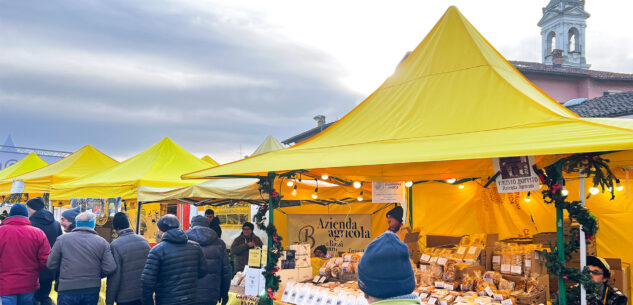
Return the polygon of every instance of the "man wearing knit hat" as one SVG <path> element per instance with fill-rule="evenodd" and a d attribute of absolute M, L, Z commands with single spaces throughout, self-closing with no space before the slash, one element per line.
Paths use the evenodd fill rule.
<path fill-rule="evenodd" d="M 169 305 L 173 304 L 190 305 L 195 305 L 198 280 L 207 274 L 208 270 L 204 254 L 199 244 L 189 240 L 185 232 L 179 229 L 180 223 L 175 215 L 168 214 L 160 218 L 157 223 L 159 233 L 162 237 L 160 243 L 150 250 L 141 278 L 142 284 L 142 305 L 152 304 Z"/>
<path fill-rule="evenodd" d="M 27 201 L 26 204 L 30 215 L 29 220 L 33 226 L 42 230 L 45 234 L 51 248 L 54 246 L 55 242 L 60 235 L 62 235 L 62 230 L 59 222 L 56 221 L 53 214 L 45 208 L 46 206 L 43 197 L 36 197 Z M 36 304 L 43 305 L 51 305 L 52 301 L 49 296 L 52 286 L 52 282 L 55 280 L 56 274 L 53 270 L 47 269 L 40 273 L 39 277 L 40 287 L 35 293 L 34 299 Z"/>
<path fill-rule="evenodd" d="M 22 204 L 14 204 L 10 210 L 9 216 L 0 227 L 0 295 L 1 303 L 5 305 L 16 304 L 33 304 L 34 293 L 39 287 L 38 279 L 39 273 L 45 269 L 46 261 L 50 251 L 50 246 L 45 234 L 39 229 L 32 226 L 28 218 L 28 208 Z"/>
<path fill-rule="evenodd" d="M 249 222 L 244 223 L 242 228 L 242 232 L 233 242 L 230 249 L 231 254 L 234 256 L 234 262 L 235 272 L 239 272 L 243 271 L 248 262 L 249 250 L 254 248 L 263 246 L 262 240 L 253 233 L 254 225 Z"/>
<path fill-rule="evenodd" d="M 60 270 L 57 305 L 71 305 L 75 304 L 94 305 L 98 304 L 102 278 L 113 273 L 117 267 L 110 250 L 110 246 L 106 240 L 99 236 L 95 230 L 96 216 L 90 212 L 84 212 L 76 216 L 76 228 L 70 232 L 59 237 L 52 249 L 47 262 L 47 268 L 55 270 Z"/>
<path fill-rule="evenodd" d="M 117 265 L 117 269 L 112 275 L 108 276 L 106 290 L 106 305 L 112 305 L 116 302 L 119 305 L 141 305 L 141 294 L 142 288 L 141 277 L 150 249 L 150 245 L 146 239 L 134 233 L 130 227 L 129 220 L 126 214 L 122 212 L 117 212 L 113 218 L 112 225 L 118 236 L 110 245 L 110 249 Z"/>
<path fill-rule="evenodd" d="M 386 215 L 388 227 L 388 231 L 395 233 L 400 239 L 400 240 L 404 241 L 405 234 L 408 232 L 411 232 L 411 228 L 408 226 L 403 224 L 403 217 L 404 211 L 401 206 L 397 206 L 392 209 L 388 211 Z"/>
<path fill-rule="evenodd" d="M 587 267 L 590 271 L 593 282 L 598 283 L 595 293 L 587 293 L 587 304 L 594 305 L 602 304 L 603 305 L 626 305 L 628 300 L 626 296 L 619 290 L 610 284 L 609 281 L 611 274 L 610 266 L 603 258 L 594 256 L 587 256 Z"/>
<path fill-rule="evenodd" d="M 76 216 L 80 213 L 80 207 L 75 207 L 77 208 L 70 209 L 63 212 L 61 217 L 61 221 L 60 223 L 66 233 L 70 232 L 76 227 L 75 220 Z"/>
<path fill-rule="evenodd" d="M 410 261 L 408 247 L 393 233 L 388 231 L 379 236 L 367 246 L 358 266 L 358 286 L 365 293 L 365 297 L 370 304 L 374 303 L 382 305 L 419 305 L 420 301 L 419 296 L 412 294 L 415 288 L 415 278 L 413 269 Z"/>

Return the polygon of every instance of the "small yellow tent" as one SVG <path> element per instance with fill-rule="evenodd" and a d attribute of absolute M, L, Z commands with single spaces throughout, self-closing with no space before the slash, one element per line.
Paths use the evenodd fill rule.
<path fill-rule="evenodd" d="M 16 176 L 47 166 L 49 164 L 42 160 L 36 153 L 31 153 L 12 165 L 0 170 L 0 179 L 9 179 Z"/>
<path fill-rule="evenodd" d="M 218 163 L 214 160 L 214 159 L 207 155 L 206 155 L 201 158 L 201 160 L 202 160 L 212 165 L 212 166 L 216 166 L 220 164 Z"/>
<path fill-rule="evenodd" d="M 277 140 L 273 137 L 269 135 L 265 139 L 257 148 L 251 155 L 251 157 L 254 156 L 267 152 L 283 149 L 284 148 L 282 144 Z"/>
<path fill-rule="evenodd" d="M 194 156 L 168 138 L 164 139 L 137 155 L 123 162 L 102 171 L 77 179 L 52 185 L 51 190 L 51 200 L 67 200 L 73 198 L 83 198 L 92 197 L 97 198 L 120 197 L 124 199 L 132 199 L 140 201 L 146 201 L 142 196 L 138 196 L 139 190 L 145 187 L 179 187 L 193 184 L 197 181 L 183 180 L 179 177 L 183 174 L 190 171 L 209 167 L 209 163 Z"/>
<path fill-rule="evenodd" d="M 24 193 L 49 193 L 51 184 L 67 181 L 103 170 L 118 164 L 118 162 L 89 145 L 86 146 L 66 157 L 54 163 L 31 172 L 0 181 L 0 195 L 5 195 L 10 193 L 11 187 L 14 180 L 24 182 Z"/>

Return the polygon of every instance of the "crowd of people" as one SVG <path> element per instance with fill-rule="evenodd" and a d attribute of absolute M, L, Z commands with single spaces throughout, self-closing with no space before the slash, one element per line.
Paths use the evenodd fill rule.
<path fill-rule="evenodd" d="M 54 280 L 58 294 L 57 305 L 98 305 L 102 279 L 107 277 L 106 305 L 150 304 L 213 305 L 227 303 L 232 272 L 224 242 L 220 238 L 221 230 L 212 210 L 207 210 L 204 216 L 195 216 L 191 221 L 191 228 L 186 231 L 181 230 L 178 217 L 166 214 L 157 221 L 159 243 L 151 249 L 146 239 L 133 232 L 126 214 L 120 212 L 115 214 L 112 223 L 118 237 L 110 244 L 94 231 L 96 218 L 92 212 L 81 212 L 77 209 L 65 210 L 59 224 L 45 208 L 44 200 L 38 197 L 30 200 L 25 204 L 14 204 L 0 228 L 0 297 L 3 305 L 52 304 L 49 294 Z M 402 226 L 402 208 L 396 208 L 387 214 L 389 229 L 370 243 L 358 265 L 358 285 L 371 305 L 420 305 L 420 298 L 414 293 L 415 279 L 408 248 L 397 234 Z M 588 295 L 588 305 L 624 305 L 628 302 L 625 295 L 609 283 L 610 268 L 606 261 L 598 257 L 588 257 L 587 265 L 594 282 L 598 284 L 597 292 Z M 249 249 L 263 246 L 262 240 L 253 234 L 254 224 L 244 223 L 241 233 L 230 246 L 235 257 L 236 270 L 241 270 L 247 262 Z M 320 246 L 315 249 L 315 257 L 321 260 L 327 256 L 327 247 Z M 67 233 L 62 235 L 60 227 Z"/>

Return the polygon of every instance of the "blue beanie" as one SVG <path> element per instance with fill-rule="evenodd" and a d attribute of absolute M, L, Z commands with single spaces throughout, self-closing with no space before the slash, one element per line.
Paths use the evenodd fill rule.
<path fill-rule="evenodd" d="M 399 239 L 397 235 L 391 232 L 385 232 L 369 244 L 364 253 L 358 265 L 358 280 L 359 288 L 368 295 L 381 299 L 385 299 L 410 294 L 415 288 L 415 278 L 412 266 L 410 260 L 408 247 Z"/>
<path fill-rule="evenodd" d="M 22 204 L 14 204 L 11 208 L 9 213 L 9 217 L 16 216 L 30 217 L 29 216 L 28 210 L 26 206 L 27 205 Z"/>
<path fill-rule="evenodd" d="M 63 217 L 67 220 L 75 224 L 75 220 L 76 216 L 80 213 L 80 207 L 78 207 L 71 209 L 67 210 L 62 213 L 62 217 Z"/>

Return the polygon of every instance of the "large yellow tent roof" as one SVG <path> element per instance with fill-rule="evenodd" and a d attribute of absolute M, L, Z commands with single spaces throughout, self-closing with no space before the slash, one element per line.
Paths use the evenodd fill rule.
<path fill-rule="evenodd" d="M 24 181 L 24 193 L 48 193 L 52 184 L 66 181 L 74 179 L 106 169 L 118 164 L 117 161 L 104 154 L 90 145 L 86 145 L 77 151 L 68 156 L 49 165 L 31 172 L 0 181 L 0 195 L 9 194 L 14 180 L 19 180 Z"/>
<path fill-rule="evenodd" d="M 493 172 L 490 157 L 530 155 L 538 156 L 588 152 L 633 149 L 633 124 L 606 125 L 602 122 L 581 118 L 562 106 L 532 84 L 495 50 L 490 44 L 455 7 L 450 7 L 426 37 L 379 88 L 343 118 L 315 137 L 293 147 L 256 156 L 217 167 L 185 175 L 184 178 L 202 178 L 238 175 L 264 175 L 269 171 L 280 172 L 301 169 L 308 170 L 315 175 L 328 174 L 363 180 L 396 181 L 455 177 L 459 178 L 488 176 Z M 537 163 L 547 163 L 547 160 L 537 157 Z"/>
<path fill-rule="evenodd" d="M 139 187 L 176 187 L 190 185 L 197 181 L 183 180 L 179 177 L 184 173 L 209 167 L 209 163 L 198 158 L 181 147 L 168 138 L 164 139 L 135 156 L 108 169 L 77 179 L 52 185 L 51 198 L 55 200 L 67 200 L 71 198 L 80 198 L 93 197 L 97 198 L 118 197 L 125 199 L 137 199 L 137 192 Z"/>
<path fill-rule="evenodd" d="M 49 164 L 42 160 L 36 153 L 31 153 L 17 162 L 1 170 L 0 171 L 0 179 L 8 179 L 46 166 Z"/>

